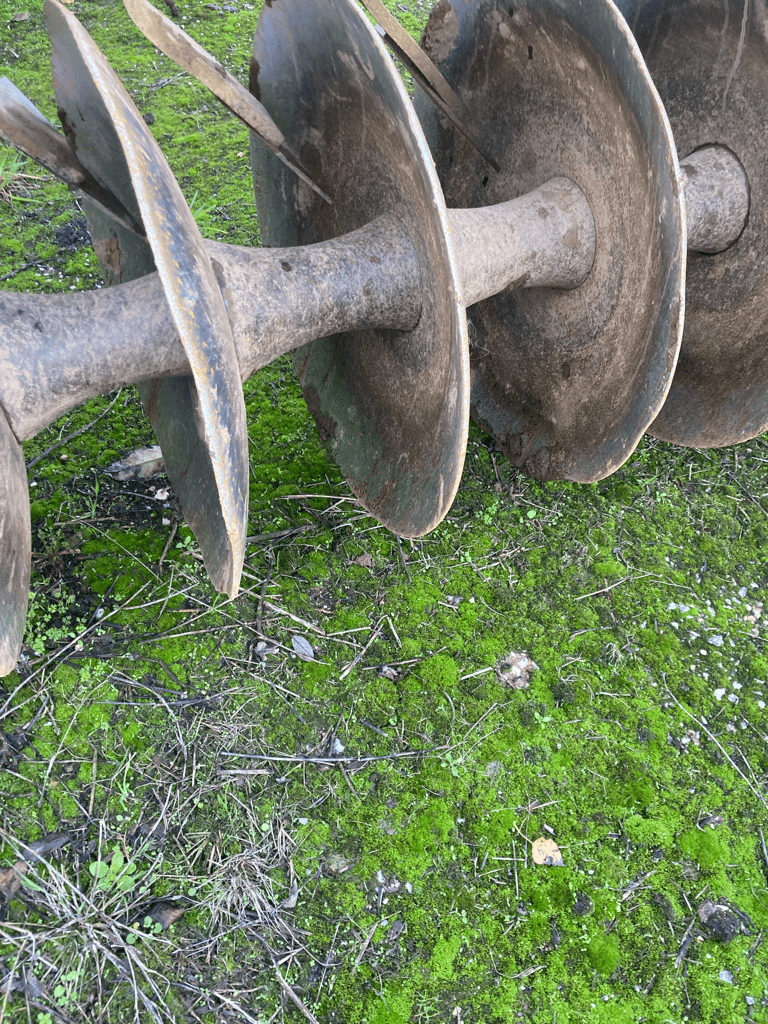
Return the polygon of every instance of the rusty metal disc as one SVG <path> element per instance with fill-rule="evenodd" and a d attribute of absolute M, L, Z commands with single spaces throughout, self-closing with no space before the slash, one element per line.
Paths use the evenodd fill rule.
<path fill-rule="evenodd" d="M 246 416 L 237 358 L 224 303 L 201 235 L 165 158 L 113 70 L 77 19 L 55 0 L 46 0 L 47 26 L 53 44 L 52 65 L 57 104 L 64 129 L 83 166 L 144 228 L 146 239 L 126 229 L 89 203 L 86 210 L 97 255 L 109 283 L 132 280 L 157 269 L 175 325 L 192 368 L 192 377 L 159 379 L 139 386 L 144 406 L 159 440 L 167 470 L 214 585 L 231 596 L 237 593 L 242 568 L 248 514 L 248 472 Z"/>
<path fill-rule="evenodd" d="M 609 0 L 565 4 L 558 0 L 440 0 L 431 15 L 421 44 L 471 112 L 471 128 L 503 168 L 497 174 L 417 90 L 415 104 L 433 153 L 449 208 L 484 206 L 516 198 L 557 175 L 572 179 L 590 203 L 596 227 L 596 256 L 589 278 L 575 290 L 510 288 L 469 308 L 473 415 L 496 439 L 510 459 L 538 479 L 597 480 L 617 469 L 628 457 L 665 400 L 676 362 L 682 325 L 685 259 L 684 216 L 678 198 L 678 166 L 666 116 L 627 26 Z"/>
<path fill-rule="evenodd" d="M 27 473 L 21 446 L 13 433 L 1 406 L 0 409 L 0 678 L 15 670 L 21 648 L 29 593 L 31 561 L 31 531 Z"/>
<path fill-rule="evenodd" d="M 719 254 L 688 253 L 685 327 L 677 370 L 667 401 L 649 430 L 654 436 L 679 444 L 701 447 L 723 446 L 743 441 L 768 429 L 768 161 L 765 154 L 768 135 L 768 31 L 764 4 L 737 0 L 655 0 L 641 3 L 623 0 L 620 7 L 625 11 L 666 109 L 681 158 L 712 143 L 729 148 L 743 166 L 749 182 L 750 208 L 746 226 L 735 244 Z"/>
<path fill-rule="evenodd" d="M 374 516 L 400 536 L 421 536 L 436 526 L 447 513 L 459 483 L 464 461 L 469 409 L 468 345 L 455 268 L 447 237 L 446 211 L 430 155 L 400 78 L 370 23 L 352 0 L 273 0 L 261 10 L 251 63 L 250 90 L 260 99 L 312 177 L 333 198 L 333 207 L 323 202 L 256 141 L 251 148 L 260 227 L 265 245 L 287 246 L 320 242 L 357 229 L 381 215 L 396 214 L 418 252 L 423 302 L 420 322 L 411 333 L 383 330 L 341 334 L 317 340 L 294 351 L 293 357 L 306 401 L 354 493 Z M 329 288 L 345 268 L 329 267 Z"/>

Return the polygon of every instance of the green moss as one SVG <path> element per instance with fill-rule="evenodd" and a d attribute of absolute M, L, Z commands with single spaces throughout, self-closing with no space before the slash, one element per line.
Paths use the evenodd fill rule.
<path fill-rule="evenodd" d="M 645 439 L 633 459 L 610 478 L 590 486 L 528 481 L 503 460 L 483 433 L 472 427 L 464 478 L 448 519 L 426 538 L 400 545 L 356 505 L 308 416 L 289 358 L 282 358 L 245 384 L 251 462 L 249 536 L 302 528 L 301 534 L 248 544 L 243 594 L 230 603 L 213 593 L 184 522 L 159 566 L 176 513 L 135 486 L 111 483 L 102 472 L 109 461 L 153 439 L 131 389 L 94 428 L 108 401 L 90 402 L 24 446 L 29 459 L 84 427 L 88 429 L 32 469 L 33 573 L 23 678 L 12 676 L 0 697 L 3 734 L 25 742 L 0 782 L 5 832 L 27 842 L 64 827 L 86 843 L 132 846 L 162 811 L 168 830 L 147 899 L 183 892 L 191 903 L 168 944 L 147 947 L 177 1020 L 188 1011 L 173 987 L 182 963 L 186 985 L 199 987 L 198 1015 L 219 990 L 255 1019 L 271 1015 L 281 996 L 271 962 L 248 929 L 211 921 L 228 860 L 263 842 L 280 863 L 270 871 L 277 905 L 288 894 L 291 862 L 300 888 L 290 919 L 303 946 L 289 962 L 290 982 L 319 1020 L 447 1022 L 458 1005 L 467 1021 L 589 1022 L 742 1019 L 746 991 L 755 998 L 755 1020 L 768 982 L 762 947 L 748 957 L 753 936 L 698 944 L 683 976 L 673 966 L 702 887 L 748 912 L 759 932 L 767 926 L 759 827 L 766 831 L 764 810 L 729 759 L 752 780 L 763 764 L 768 661 L 746 612 L 768 586 L 768 530 L 732 477 L 757 496 L 768 489 L 761 441 L 722 451 L 692 452 Z M 248 132 L 152 48 L 141 45 L 122 7 L 74 3 L 152 124 L 207 235 L 246 245 L 258 239 L 247 161 Z M 50 261 L 51 272 L 33 268 L 8 279 L 12 287 L 61 291 L 98 280 L 91 250 L 60 251 L 53 232 L 78 215 L 69 192 L 44 182 L 37 218 L 5 207 L 0 277 L 30 258 Z M 256 11 L 227 12 L 190 0 L 179 20 L 244 81 Z M 28 21 L 0 20 L 14 80 L 55 117 L 41 12 L 34 4 Z M 540 667 L 523 690 L 503 688 L 492 667 L 512 651 L 528 653 Z M 90 948 L 69 910 L 64 939 L 42 940 L 39 953 L 56 966 Z M 531 866 L 529 843 L 540 835 L 555 835 L 567 865 L 558 869 Z M 106 977 L 112 1020 L 129 1019 L 134 1005 L 115 974 Z M 10 923 L 37 929 L 32 903 L 11 902 Z M 291 658 L 291 636 L 310 638 L 320 664 Z M 389 3 L 416 36 L 427 11 Z M 28 1019 L 15 992 L 6 1006 L 10 1024 Z M 20 944 L 2 944 L 0 968 L 13 969 Z M 216 934 L 216 973 L 198 952 Z M 723 815 L 716 829 L 694 827 L 703 812 Z M 56 863 L 76 880 L 76 863 L 65 850 Z M 592 900 L 592 913 L 574 914 L 580 894 Z M 256 648 L 260 639 L 276 643 L 263 662 Z M 734 986 L 718 981 L 722 968 L 734 972 Z M 373 556 L 373 570 L 354 562 L 363 553 Z M 286 1021 L 304 1019 L 285 1002 Z M 17 856 L 6 844 L 1 868 Z"/>
<path fill-rule="evenodd" d="M 690 829 L 678 837 L 678 845 L 681 851 L 705 869 L 712 869 L 728 862 L 729 856 L 728 844 L 714 829 Z"/>
<path fill-rule="evenodd" d="M 615 934 L 601 934 L 595 936 L 589 943 L 587 949 L 587 955 L 590 962 L 597 972 L 606 977 L 611 975 L 618 965 L 620 956 L 618 939 Z"/>
<path fill-rule="evenodd" d="M 456 934 L 448 937 L 440 936 L 435 945 L 429 963 L 429 970 L 432 979 L 446 981 L 454 977 L 454 963 L 461 948 L 462 940 L 460 935 Z"/>
<path fill-rule="evenodd" d="M 419 676 L 420 684 L 430 690 L 452 690 L 458 682 L 460 672 L 454 659 L 446 655 L 436 655 L 423 661 L 419 667 Z"/>

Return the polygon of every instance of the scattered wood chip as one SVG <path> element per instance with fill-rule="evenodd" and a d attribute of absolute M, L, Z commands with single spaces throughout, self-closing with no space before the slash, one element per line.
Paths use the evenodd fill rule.
<path fill-rule="evenodd" d="M 29 12 L 18 12 L 13 14 L 11 20 L 18 22 L 26 22 L 29 18 Z"/>
<path fill-rule="evenodd" d="M 373 569 L 374 567 L 374 560 L 370 553 L 364 553 L 353 559 L 353 563 L 366 568 Z"/>
<path fill-rule="evenodd" d="M 342 854 L 334 852 L 329 852 L 322 856 L 320 864 L 322 873 L 325 877 L 337 877 L 347 872 L 353 866 L 354 861 L 347 858 Z"/>
<path fill-rule="evenodd" d="M 563 857 L 556 843 L 551 839 L 547 837 L 540 837 L 532 843 L 532 858 L 535 864 L 550 866 L 564 866 Z"/>
<path fill-rule="evenodd" d="M 155 445 L 145 448 L 137 449 L 124 458 L 113 463 L 105 470 L 106 474 L 118 480 L 141 480 L 150 479 L 163 474 L 165 470 L 162 454 L 159 446 Z"/>
<path fill-rule="evenodd" d="M 540 667 L 525 653 L 510 652 L 507 656 L 498 662 L 495 669 L 498 678 L 502 685 L 509 688 L 526 688 L 529 684 L 532 673 Z"/>
<path fill-rule="evenodd" d="M 28 864 L 23 860 L 19 860 L 13 866 L 4 869 L 0 869 L 0 896 L 2 896 L 6 903 L 10 902 L 15 896 L 22 884 L 22 876 L 28 871 Z"/>
<path fill-rule="evenodd" d="M 296 654 L 302 661 L 314 661 L 314 650 L 310 643 L 301 635 L 295 635 L 291 637 L 291 645 Z"/>
<path fill-rule="evenodd" d="M 290 884 L 289 894 L 287 898 L 282 901 L 280 905 L 281 909 L 293 909 L 296 907 L 298 900 L 299 889 L 297 881 L 295 877 L 293 877 Z"/>

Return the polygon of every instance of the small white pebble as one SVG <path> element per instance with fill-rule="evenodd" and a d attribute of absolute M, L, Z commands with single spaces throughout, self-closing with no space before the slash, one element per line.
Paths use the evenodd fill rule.
<path fill-rule="evenodd" d="M 719 647 L 723 645 L 723 639 L 722 635 L 714 635 L 709 638 L 709 643 L 715 646 Z"/>
<path fill-rule="evenodd" d="M 167 527 L 171 525 L 171 520 L 163 516 L 162 521 L 162 525 Z"/>
<path fill-rule="evenodd" d="M 719 688 L 714 690 L 714 696 L 718 701 L 722 699 L 726 692 L 725 688 Z"/>

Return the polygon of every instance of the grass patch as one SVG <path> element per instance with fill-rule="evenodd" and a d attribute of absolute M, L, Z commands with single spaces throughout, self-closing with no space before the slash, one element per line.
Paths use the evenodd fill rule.
<path fill-rule="evenodd" d="M 33 528 L 32 596 L 22 663 L 0 691 L 0 1021 L 237 1021 L 433 1022 L 768 1021 L 767 756 L 768 658 L 763 610 L 768 574 L 768 438 L 720 451 L 690 451 L 646 439 L 621 471 L 594 486 L 533 482 L 508 467 L 488 437 L 472 429 L 463 483 L 447 521 L 422 541 L 402 545 L 359 508 L 317 437 L 287 359 L 281 359 L 246 384 L 251 458 L 249 542 L 242 594 L 232 603 L 211 591 L 195 544 L 162 480 L 118 484 L 103 473 L 110 461 L 153 440 L 134 392 L 90 402 L 24 446 L 30 469 Z M 76 3 L 72 7 L 112 61 L 151 125 L 207 235 L 242 244 L 258 241 L 243 127 L 138 37 L 120 4 Z M 1 274 L 16 291 L 94 286 L 96 259 L 77 231 L 80 212 L 68 191 L 42 180 L 31 204 L 3 205 Z M 50 116 L 55 115 L 40 4 L 20 23 L 6 3 L 0 25 L 7 74 Z M 183 5 L 181 23 L 243 81 L 257 9 L 196 3 Z M 502 685 L 512 653 L 536 663 L 526 687 Z M 558 844 L 564 867 L 535 864 L 532 843 L 542 836 Z M 427 5 L 391 5 L 417 36 Z"/>

